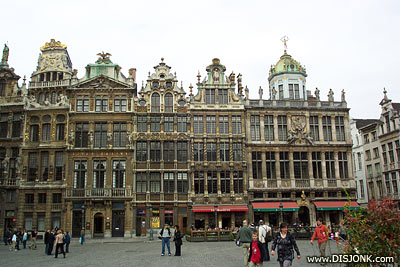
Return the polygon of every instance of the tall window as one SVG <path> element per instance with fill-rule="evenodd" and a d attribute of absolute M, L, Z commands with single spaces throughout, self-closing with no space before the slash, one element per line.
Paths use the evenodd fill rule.
<path fill-rule="evenodd" d="M 338 154 L 339 166 L 339 170 L 340 178 L 343 179 L 347 179 L 349 178 L 348 171 L 347 153 L 348 152 L 339 152 Z"/>
<path fill-rule="evenodd" d="M 46 202 L 46 193 L 39 193 L 38 196 L 38 203 L 43 204 L 47 203 Z"/>
<path fill-rule="evenodd" d="M 378 147 L 374 148 L 373 149 L 373 155 L 374 159 L 375 159 L 379 158 L 379 154 Z"/>
<path fill-rule="evenodd" d="M 364 144 L 368 144 L 370 142 L 369 135 L 370 134 L 364 134 Z"/>
<path fill-rule="evenodd" d="M 58 181 L 62 180 L 63 176 L 64 162 L 64 152 L 62 151 L 56 151 L 55 154 L 55 180 Z"/>
<path fill-rule="evenodd" d="M 206 119 L 206 129 L 208 134 L 215 134 L 216 132 L 216 117 L 214 116 L 207 116 Z"/>
<path fill-rule="evenodd" d="M 390 142 L 386 145 L 388 145 L 388 153 L 390 161 L 390 163 L 394 163 L 394 157 L 393 144 L 394 143 Z"/>
<path fill-rule="evenodd" d="M 11 156 L 9 164 L 9 174 L 8 174 L 10 179 L 16 179 L 17 177 L 17 159 L 19 156 L 19 148 L 17 147 L 12 147 L 11 152 Z M 0 154 L 0 158 L 1 162 L 3 160 L 3 156 L 1 155 Z M 0 167 L 0 171 L 2 172 L 2 170 Z M 1 174 L 0 177 L 1 178 L 2 178 Z M 4 153 L 5 155 L 5 152 Z"/>
<path fill-rule="evenodd" d="M 316 179 L 321 179 L 322 177 L 322 165 L 321 156 L 321 152 L 312 152 L 312 159 L 313 173 L 313 177 Z"/>
<path fill-rule="evenodd" d="M 174 173 L 172 172 L 165 172 L 164 175 L 163 184 L 164 182 L 164 187 L 163 189 L 165 193 L 174 193 Z"/>
<path fill-rule="evenodd" d="M 106 175 L 106 161 L 104 160 L 95 160 L 94 163 L 94 174 L 93 187 L 96 188 L 103 188 L 105 187 Z"/>
<path fill-rule="evenodd" d="M 250 124 L 251 140 L 254 141 L 259 141 L 260 139 L 260 119 L 258 115 L 252 115 L 250 119 Z"/>
<path fill-rule="evenodd" d="M 0 96 L 5 96 L 6 88 L 7 83 L 6 82 L 4 79 L 1 79 L 0 82 Z"/>
<path fill-rule="evenodd" d="M 377 176 L 380 177 L 381 176 L 381 172 L 380 163 L 375 163 L 375 168 Z"/>
<path fill-rule="evenodd" d="M 88 125 L 89 127 L 88 123 L 76 123 L 75 142 L 75 147 L 88 147 Z"/>
<path fill-rule="evenodd" d="M 230 147 L 229 143 L 220 143 L 220 161 L 229 161 L 230 159 Z"/>
<path fill-rule="evenodd" d="M 233 153 L 233 161 L 242 161 L 242 144 L 240 143 L 234 143 L 233 145 L 232 143 Z"/>
<path fill-rule="evenodd" d="M 151 112 L 160 112 L 160 95 L 157 93 L 153 93 L 151 97 Z"/>
<path fill-rule="evenodd" d="M 187 132 L 187 118 L 183 116 L 179 116 L 177 117 L 178 123 L 177 123 L 178 125 L 178 132 Z"/>
<path fill-rule="evenodd" d="M 204 130 L 203 129 L 203 117 L 201 116 L 194 116 L 194 133 L 197 134 L 203 134 Z"/>
<path fill-rule="evenodd" d="M 173 132 L 174 130 L 174 117 L 170 116 L 165 116 L 164 119 L 164 132 Z"/>
<path fill-rule="evenodd" d="M 6 113 L 2 113 L 4 114 L 0 114 L 0 138 L 6 138 L 8 133 L 8 114 Z"/>
<path fill-rule="evenodd" d="M 290 178 L 289 165 L 289 153 L 287 152 L 279 152 L 280 168 L 280 174 L 282 179 L 288 179 Z"/>
<path fill-rule="evenodd" d="M 274 141 L 274 125 L 273 116 L 271 115 L 267 115 L 265 116 L 264 117 L 264 130 L 265 140 L 268 141 Z"/>
<path fill-rule="evenodd" d="M 221 171 L 220 174 L 221 192 L 222 193 L 230 193 L 230 172 L 228 171 Z"/>
<path fill-rule="evenodd" d="M 52 196 L 52 203 L 62 203 L 62 194 L 60 193 L 53 193 Z"/>
<path fill-rule="evenodd" d="M 262 179 L 262 165 L 261 152 L 252 152 L 252 162 L 253 178 L 256 179 Z"/>
<path fill-rule="evenodd" d="M 396 150 L 397 162 L 400 162 L 400 141 L 398 140 L 396 140 L 395 143 Z M 378 150 L 377 147 L 376 149 Z"/>
<path fill-rule="evenodd" d="M 276 179 L 276 174 L 275 157 L 275 152 L 266 151 L 266 171 L 267 179 Z"/>
<path fill-rule="evenodd" d="M 87 166 L 87 161 L 81 160 L 74 162 L 74 188 L 85 188 L 86 184 Z"/>
<path fill-rule="evenodd" d="M 114 98 L 114 111 L 117 112 L 126 112 L 127 100 L 125 99 L 120 98 L 116 98 L 115 100 Z"/>
<path fill-rule="evenodd" d="M 150 158 L 151 162 L 160 162 L 161 158 L 161 147 L 160 142 L 150 142 Z"/>
<path fill-rule="evenodd" d="M 159 173 L 154 172 L 150 173 L 150 192 L 153 193 L 160 193 L 161 187 L 161 174 Z"/>
<path fill-rule="evenodd" d="M 175 146 L 173 141 L 164 141 L 163 146 L 163 160 L 166 162 L 174 162 L 175 158 Z"/>
<path fill-rule="evenodd" d="M 28 181 L 35 181 L 36 177 L 37 177 L 38 163 L 38 158 L 37 160 L 38 153 L 36 152 L 29 152 L 28 157 Z"/>
<path fill-rule="evenodd" d="M 188 158 L 188 149 L 187 142 L 183 141 L 178 141 L 177 144 L 177 158 L 178 162 L 187 162 Z"/>
<path fill-rule="evenodd" d="M 140 132 L 147 132 L 147 117 L 145 116 L 138 116 L 137 119 L 137 131 Z"/>
<path fill-rule="evenodd" d="M 177 189 L 178 193 L 187 193 L 188 189 L 188 180 L 187 173 L 183 172 L 178 172 L 177 175 Z"/>
<path fill-rule="evenodd" d="M 307 152 L 295 152 L 293 153 L 294 167 L 294 173 L 295 179 L 308 179 L 308 163 Z"/>
<path fill-rule="evenodd" d="M 95 111 L 98 112 L 106 112 L 107 110 L 108 103 L 107 98 L 103 97 L 97 97 L 96 100 Z"/>
<path fill-rule="evenodd" d="M 397 178 L 396 172 L 392 172 L 391 175 L 392 180 L 393 194 L 397 195 L 398 193 Z"/>
<path fill-rule="evenodd" d="M 171 93 L 167 93 L 164 97 L 164 102 L 165 112 L 173 112 L 173 97 Z"/>
<path fill-rule="evenodd" d="M 204 161 L 204 150 L 203 143 L 194 143 L 194 161 L 196 162 L 200 162 Z"/>
<path fill-rule="evenodd" d="M 282 85 L 278 85 L 279 96 L 279 100 L 282 100 L 284 98 L 283 89 L 283 85 L 281 84 Z"/>
<path fill-rule="evenodd" d="M 125 186 L 126 181 L 125 176 L 125 168 L 126 170 L 125 160 L 113 160 L 113 188 L 124 188 Z"/>
<path fill-rule="evenodd" d="M 277 119 L 278 123 L 278 137 L 279 141 L 286 141 L 287 139 L 287 117 L 284 115 L 279 115 Z"/>
<path fill-rule="evenodd" d="M 386 149 L 386 144 L 383 144 L 382 147 L 382 157 L 385 165 L 388 163 Z"/>
<path fill-rule="evenodd" d="M 309 120 L 310 130 L 310 135 L 313 139 L 314 141 L 318 141 L 320 140 L 319 133 L 319 123 L 318 116 L 310 116 Z"/>
<path fill-rule="evenodd" d="M 391 128 L 389 115 L 386 115 L 385 117 L 385 121 L 387 133 L 391 132 Z"/>
<path fill-rule="evenodd" d="M 19 113 L 15 113 L 13 114 L 12 129 L 12 137 L 20 137 L 21 133 L 21 114 Z"/>
<path fill-rule="evenodd" d="M 136 145 L 136 160 L 142 162 L 148 161 L 147 160 L 147 142 L 145 141 L 138 141 Z"/>
<path fill-rule="evenodd" d="M 228 116 L 219 116 L 219 133 L 222 134 L 229 134 L 229 125 Z"/>
<path fill-rule="evenodd" d="M 237 193 L 243 193 L 243 172 L 241 171 L 235 171 L 233 172 L 233 176 L 234 192 Z"/>
<path fill-rule="evenodd" d="M 40 155 L 41 157 L 41 175 L 40 180 L 45 181 L 47 181 L 49 176 L 49 152 L 45 151 L 42 151 Z"/>
<path fill-rule="evenodd" d="M 161 130 L 161 117 L 159 116 L 152 116 L 150 119 L 150 131 L 153 132 L 160 132 Z"/>
<path fill-rule="evenodd" d="M 0 147 L 0 162 L 4 162 L 3 161 L 6 156 L 6 149 L 4 147 Z M 3 164 L 0 164 L 0 179 L 4 179 L 6 178 L 4 174 L 5 170 Z"/>
<path fill-rule="evenodd" d="M 360 152 L 357 153 L 358 163 L 358 170 L 361 170 L 362 168 L 362 156 Z"/>
<path fill-rule="evenodd" d="M 217 156 L 215 155 L 217 154 L 216 147 L 216 143 L 208 143 L 206 144 L 207 150 L 207 161 L 215 161 L 217 160 Z"/>
<path fill-rule="evenodd" d="M 228 104 L 228 90 L 224 89 L 218 89 L 218 98 L 219 104 Z"/>
<path fill-rule="evenodd" d="M 332 134 L 331 117 L 329 116 L 323 116 L 322 119 L 323 133 L 324 141 L 332 141 Z"/>
<path fill-rule="evenodd" d="M 56 127 L 56 140 L 61 141 L 63 141 L 65 138 L 65 124 L 57 124 Z"/>
<path fill-rule="evenodd" d="M 295 99 L 299 99 L 300 98 L 299 91 L 299 85 L 298 84 L 294 84 Z"/>
<path fill-rule="evenodd" d="M 194 174 L 194 188 L 195 194 L 203 194 L 204 192 L 204 174 L 203 172 L 195 171 Z"/>
<path fill-rule="evenodd" d="M 114 130 L 113 134 L 114 142 L 114 147 L 125 147 L 126 145 L 127 132 L 126 123 L 114 123 Z"/>
<path fill-rule="evenodd" d="M 292 99 L 294 98 L 293 84 L 288 84 L 289 90 L 289 98 Z"/>
<path fill-rule="evenodd" d="M 42 141 L 49 141 L 50 139 L 51 128 L 51 124 L 49 123 L 45 123 L 47 124 L 42 124 Z"/>
<path fill-rule="evenodd" d="M 373 178 L 373 172 L 372 165 L 367 165 L 367 168 L 368 178 Z"/>
<path fill-rule="evenodd" d="M 30 140 L 31 142 L 35 142 L 39 141 L 39 126 L 37 125 L 31 125 L 30 128 Z"/>
<path fill-rule="evenodd" d="M 386 193 L 388 195 L 390 195 L 392 191 L 391 192 L 390 179 L 390 175 L 389 173 L 385 173 L 385 177 Z"/>
<path fill-rule="evenodd" d="M 345 134 L 344 117 L 342 116 L 336 116 L 335 118 L 336 136 L 337 141 L 345 141 Z"/>
<path fill-rule="evenodd" d="M 363 180 L 361 180 L 359 181 L 360 185 L 360 197 L 363 198 L 365 197 L 365 193 L 364 188 Z"/>
<path fill-rule="evenodd" d="M 241 124 L 241 116 L 232 116 L 232 133 L 235 134 L 241 134 L 242 127 Z"/>
<path fill-rule="evenodd" d="M 147 189 L 147 174 L 144 172 L 140 172 L 136 173 L 136 192 L 139 193 L 146 193 Z"/>
<path fill-rule="evenodd" d="M 101 123 L 95 123 L 94 140 L 94 146 L 97 147 L 106 147 L 107 145 L 107 123 L 105 122 Z"/>
<path fill-rule="evenodd" d="M 216 194 L 217 192 L 217 172 L 215 171 L 208 171 L 207 174 L 207 185 L 208 193 L 211 194 Z"/>
<path fill-rule="evenodd" d="M 206 91 L 206 104 L 215 104 L 215 90 L 213 89 L 208 89 L 204 90 Z"/>
<path fill-rule="evenodd" d="M 335 174 L 335 166 L 334 153 L 332 152 L 325 152 L 325 156 L 326 172 L 326 177 L 332 179 L 336 177 Z"/>
<path fill-rule="evenodd" d="M 78 99 L 77 102 L 77 106 L 76 110 L 79 112 L 88 112 L 89 110 L 89 100 L 87 99 Z"/>

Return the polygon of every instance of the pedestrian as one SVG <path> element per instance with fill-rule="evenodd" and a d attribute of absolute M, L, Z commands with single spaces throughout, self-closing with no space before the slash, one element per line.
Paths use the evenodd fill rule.
<path fill-rule="evenodd" d="M 254 223 L 251 223 L 249 228 L 251 228 L 249 229 L 253 232 L 256 232 L 257 230 Z"/>
<path fill-rule="evenodd" d="M 55 257 L 56 259 L 58 256 L 59 250 L 63 255 L 65 259 L 66 256 L 64 250 L 64 235 L 62 231 L 63 230 L 58 230 L 57 233 L 55 240 L 56 244 Z"/>
<path fill-rule="evenodd" d="M 259 236 L 259 240 L 263 245 L 263 249 L 265 253 L 265 258 L 262 260 L 265 261 L 270 261 L 270 257 L 268 247 L 268 242 L 272 241 L 272 232 L 271 227 L 265 224 L 263 220 L 260 220 L 259 223 L 259 233 L 258 231 Z"/>
<path fill-rule="evenodd" d="M 275 254 L 275 250 L 277 247 L 278 257 L 278 262 L 280 263 L 280 267 L 287 267 L 291 266 L 294 256 L 293 248 L 296 252 L 298 260 L 301 258 L 299 250 L 294 236 L 288 230 L 287 223 L 280 223 L 280 233 L 275 236 L 271 249 L 271 255 L 274 256 Z"/>
<path fill-rule="evenodd" d="M 30 250 L 31 249 L 36 249 L 37 247 L 36 242 L 38 233 L 37 232 L 34 228 L 32 231 L 31 238 Z"/>
<path fill-rule="evenodd" d="M 11 243 L 13 248 L 14 248 L 16 252 L 17 250 L 17 232 L 13 232 L 15 233 L 13 234 Z"/>
<path fill-rule="evenodd" d="M 19 246 L 20 242 L 22 239 L 21 235 L 21 231 L 17 231 L 16 236 L 16 250 L 20 250 Z"/>
<path fill-rule="evenodd" d="M 50 229 L 46 230 L 46 232 L 44 236 L 45 250 L 45 254 L 48 255 L 49 246 L 49 242 L 50 230 L 48 230 Z"/>
<path fill-rule="evenodd" d="M 49 233 L 48 240 L 49 244 L 48 251 L 48 255 L 52 255 L 53 248 L 54 246 L 54 242 L 55 238 L 54 231 L 52 231 Z"/>
<path fill-rule="evenodd" d="M 8 228 L 4 236 L 4 241 L 6 246 L 11 244 L 12 234 L 11 230 Z"/>
<path fill-rule="evenodd" d="M 239 230 L 239 231 L 237 235 L 236 241 L 240 241 L 242 244 L 243 248 L 243 252 L 244 266 L 247 267 L 248 265 L 248 255 L 250 247 L 250 244 L 252 240 L 252 232 L 248 226 L 248 224 L 247 220 L 245 220 L 243 221 L 243 225 Z"/>
<path fill-rule="evenodd" d="M 249 255 L 248 260 L 248 266 L 251 267 L 258 267 L 262 266 L 265 256 L 265 251 L 263 248 L 264 245 L 259 241 L 259 237 L 257 232 L 252 232 L 252 241 L 250 245 Z"/>
<path fill-rule="evenodd" d="M 159 238 L 162 239 L 162 251 L 161 256 L 164 256 L 165 254 L 165 245 L 167 245 L 168 251 L 168 255 L 171 256 L 170 247 L 171 230 L 170 229 L 168 225 L 169 224 L 165 224 L 163 228 L 159 233 Z"/>
<path fill-rule="evenodd" d="M 23 242 L 23 249 L 26 249 L 26 244 L 28 237 L 27 231 L 25 229 L 23 232 L 22 244 Z"/>
<path fill-rule="evenodd" d="M 69 253 L 69 247 L 71 238 L 69 232 L 66 232 L 65 239 L 66 251 L 64 252 Z"/>
<path fill-rule="evenodd" d="M 83 227 L 80 233 L 80 243 L 82 246 L 85 240 L 85 231 Z"/>
<path fill-rule="evenodd" d="M 175 225 L 174 239 L 172 240 L 175 242 L 175 246 L 176 250 L 175 251 L 175 255 L 173 256 L 181 256 L 182 236 L 178 225 Z"/>
<path fill-rule="evenodd" d="M 321 256 L 325 256 L 325 252 L 328 239 L 328 230 L 326 226 L 322 224 L 322 218 L 318 218 L 317 222 L 317 226 L 315 229 L 314 233 L 310 242 L 312 245 L 312 243 L 316 237 L 318 241 L 318 243 L 320 254 Z"/>

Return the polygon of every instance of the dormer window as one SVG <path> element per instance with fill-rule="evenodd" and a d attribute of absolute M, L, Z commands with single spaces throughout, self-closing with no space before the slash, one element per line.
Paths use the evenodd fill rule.
<path fill-rule="evenodd" d="M 173 98 L 172 94 L 168 93 L 164 96 L 164 100 L 165 112 L 173 112 Z"/>
<path fill-rule="evenodd" d="M 158 93 L 154 93 L 151 97 L 151 112 L 160 112 L 160 95 Z"/>
<path fill-rule="evenodd" d="M 215 90 L 213 89 L 208 89 L 204 90 L 206 91 L 206 104 L 215 104 Z"/>
<path fill-rule="evenodd" d="M 153 81 L 152 85 L 153 89 L 158 89 L 159 87 L 159 82 L 157 81 Z"/>
<path fill-rule="evenodd" d="M 173 82 L 170 81 L 166 82 L 166 87 L 167 89 L 171 89 L 172 87 L 172 83 Z"/>
<path fill-rule="evenodd" d="M 218 89 L 219 96 L 218 100 L 220 105 L 221 104 L 228 104 L 228 90 L 224 89 Z"/>

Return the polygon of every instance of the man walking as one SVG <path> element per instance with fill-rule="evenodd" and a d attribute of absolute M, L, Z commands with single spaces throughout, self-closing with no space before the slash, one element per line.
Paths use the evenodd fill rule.
<path fill-rule="evenodd" d="M 85 231 L 83 227 L 80 233 L 80 241 L 81 245 L 83 245 L 85 237 Z"/>
<path fill-rule="evenodd" d="M 49 240 L 50 230 L 48 230 L 50 229 L 46 230 L 46 232 L 44 236 L 45 250 L 45 254 L 48 255 L 49 245 Z"/>
<path fill-rule="evenodd" d="M 64 252 L 69 253 L 69 247 L 71 238 L 69 232 L 66 232 L 65 238 L 66 250 L 66 251 Z"/>
<path fill-rule="evenodd" d="M 321 256 L 325 256 L 325 252 L 328 239 L 328 230 L 326 226 L 322 224 L 322 218 L 318 218 L 317 222 L 317 226 L 310 242 L 312 245 L 312 243 L 316 237 L 317 238 L 319 247 L 320 253 Z"/>
<path fill-rule="evenodd" d="M 31 235 L 31 243 L 29 248 L 32 249 L 36 249 L 37 247 L 36 243 L 37 235 L 38 234 L 36 230 L 34 228 Z"/>
<path fill-rule="evenodd" d="M 165 224 L 163 229 L 159 232 L 159 239 L 161 236 L 162 242 L 162 251 L 161 256 L 164 256 L 165 254 L 165 245 L 167 245 L 168 251 L 168 255 L 171 256 L 170 245 L 171 231 L 168 225 L 166 224 Z"/>
<path fill-rule="evenodd" d="M 247 267 L 248 265 L 248 258 L 250 246 L 250 244 L 252 241 L 252 232 L 248 226 L 248 224 L 247 220 L 245 220 L 243 221 L 243 225 L 239 230 L 239 231 L 237 235 L 236 241 L 241 241 L 243 247 L 244 267 Z"/>
<path fill-rule="evenodd" d="M 265 259 L 264 257 L 263 261 L 270 261 L 270 257 L 268 247 L 268 243 L 271 239 L 272 241 L 272 232 L 270 227 L 269 226 L 265 224 L 263 220 L 260 220 L 259 223 L 259 241 L 262 243 L 265 254 Z"/>

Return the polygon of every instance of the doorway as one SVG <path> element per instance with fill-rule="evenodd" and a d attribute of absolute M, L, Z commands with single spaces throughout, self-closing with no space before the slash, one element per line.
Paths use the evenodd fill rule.
<path fill-rule="evenodd" d="M 73 211 L 72 222 L 72 237 L 80 237 L 80 233 L 82 229 L 82 211 L 80 210 L 75 210 Z"/>
<path fill-rule="evenodd" d="M 299 223 L 304 226 L 309 226 L 310 224 L 310 215 L 308 207 L 304 206 L 302 206 L 299 208 L 298 215 Z"/>
<path fill-rule="evenodd" d="M 136 236 L 145 236 L 146 234 L 146 218 L 143 214 L 143 216 L 137 216 L 136 221 Z"/>
<path fill-rule="evenodd" d="M 125 215 L 125 211 L 123 210 L 119 211 L 113 211 L 112 216 L 112 237 L 123 237 L 124 235 L 124 227 Z"/>
<path fill-rule="evenodd" d="M 93 237 L 104 237 L 104 215 L 101 213 L 96 213 L 94 217 L 94 230 Z"/>

